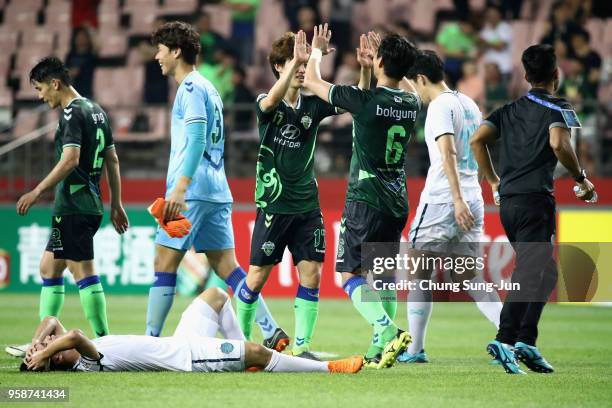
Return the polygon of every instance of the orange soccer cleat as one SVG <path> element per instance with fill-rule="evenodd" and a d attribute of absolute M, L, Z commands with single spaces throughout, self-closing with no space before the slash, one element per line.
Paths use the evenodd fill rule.
<path fill-rule="evenodd" d="M 330 373 L 349 373 L 353 374 L 358 372 L 362 369 L 364 360 L 362 356 L 353 356 L 345 359 L 330 361 L 328 363 L 328 368 Z"/>
<path fill-rule="evenodd" d="M 148 207 L 148 211 L 164 231 L 172 238 L 181 238 L 189 234 L 191 228 L 191 224 L 187 218 L 180 214 L 179 214 L 177 218 L 168 222 L 164 222 L 163 216 L 165 204 L 165 200 L 162 198 L 158 198 Z"/>

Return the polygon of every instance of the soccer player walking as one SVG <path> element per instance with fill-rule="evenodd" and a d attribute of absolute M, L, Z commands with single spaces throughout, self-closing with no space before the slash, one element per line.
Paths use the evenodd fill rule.
<path fill-rule="evenodd" d="M 459 256 L 479 257 L 479 244 L 482 238 L 484 221 L 484 206 L 478 175 L 478 168 L 469 146 L 469 139 L 481 123 L 481 112 L 473 100 L 461 93 L 450 90 L 444 81 L 444 64 L 434 51 L 421 51 L 407 76 L 424 103 L 429 104 L 425 124 L 425 140 L 428 148 L 430 163 L 426 181 L 409 235 L 412 248 L 420 250 L 453 254 Z M 403 362 L 418 363 L 429 362 L 424 349 L 426 331 L 433 305 L 430 291 L 410 290 L 407 301 L 408 322 L 413 341 L 398 360 Z M 478 290 L 469 290 L 468 294 L 475 300 L 478 307 L 488 320 L 497 327 L 502 306 L 497 292 L 488 293 Z M 484 282 L 482 276 L 477 274 L 469 280 L 474 283 Z"/>
<path fill-rule="evenodd" d="M 559 71 L 554 50 L 550 45 L 534 45 L 523 51 L 522 62 L 526 73 L 525 79 L 533 86 L 527 95 L 494 111 L 483 123 L 471 139 L 471 146 L 478 164 L 494 193 L 499 194 L 501 220 L 505 231 L 516 252 L 516 266 L 511 280 L 520 284 L 520 291 L 510 292 L 504 303 L 496 339 L 487 345 L 487 351 L 511 374 L 524 374 L 517 364 L 517 358 L 533 371 L 543 373 L 553 373 L 553 368 L 542 356 L 536 346 L 539 319 L 547 300 L 557 281 L 556 264 L 552 256 L 556 224 L 553 173 L 558 161 L 568 170 L 579 188 L 578 198 L 587 201 L 593 197 L 594 187 L 581 169 L 570 141 L 570 127 L 579 127 L 575 113 L 568 102 L 554 96 L 559 84 Z M 494 170 L 487 146 L 497 142 L 500 148 L 499 178 Z"/>
<path fill-rule="evenodd" d="M 19 215 L 25 215 L 43 192 L 55 187 L 55 198 L 53 210 L 51 236 L 41 260 L 40 269 L 43 286 L 41 290 L 39 316 L 41 320 L 48 316 L 59 316 L 64 302 L 64 287 L 63 272 L 67 267 L 76 280 L 83 309 L 95 336 L 99 337 L 109 334 L 104 291 L 94 267 L 93 238 L 101 223 L 103 212 L 99 183 L 103 170 L 107 175 L 111 198 L 111 221 L 116 231 L 121 234 L 128 229 L 128 219 L 121 202 L 121 182 L 118 158 L 114 147 L 111 129 L 106 113 L 94 102 L 81 96 L 70 84 L 68 70 L 60 60 L 54 57 L 47 57 L 34 66 L 30 73 L 30 81 L 37 91 L 39 98 L 54 108 L 61 108 L 60 120 L 55 135 L 55 150 L 57 163 L 50 173 L 31 191 L 20 198 L 16 207 Z"/>
<path fill-rule="evenodd" d="M 192 225 L 190 234 L 180 237 L 171 237 L 163 228 L 159 228 L 156 237 L 155 280 L 149 293 L 146 334 L 153 336 L 160 335 L 175 294 L 177 269 L 187 250 L 194 246 L 195 251 L 205 253 L 213 269 L 236 291 L 237 287 L 246 276 L 245 271 L 239 266 L 235 256 L 233 231 L 231 221 L 232 198 L 224 170 L 224 142 L 223 107 L 219 94 L 212 84 L 197 71 L 194 65 L 200 49 L 199 36 L 192 26 L 183 22 L 168 22 L 152 33 L 152 43 L 159 48 L 155 57 L 159 63 L 163 74 L 174 78 L 179 85 L 172 110 L 171 129 L 171 146 L 162 223 L 177 219 L 181 210 Z M 268 312 L 265 303 L 260 303 L 262 311 L 273 331 L 266 338 L 273 337 L 275 331 L 280 330 Z M 270 343 L 270 347 L 278 348 L 281 337 L 277 335 L 278 341 Z"/>
<path fill-rule="evenodd" d="M 405 38 L 392 34 L 383 39 L 374 54 L 373 71 L 378 80 L 377 88 L 372 90 L 355 87 L 332 85 L 321 78 L 319 67 L 322 53 L 332 37 L 327 25 L 315 27 L 311 54 L 306 71 L 305 86 L 323 100 L 351 113 L 353 117 L 353 151 L 349 173 L 349 182 L 344 212 L 341 223 L 336 266 L 336 271 L 342 274 L 343 286 L 358 311 L 374 328 L 373 342 L 366 354 L 367 365 L 380 368 L 393 366 L 398 355 L 404 351 L 410 341 L 410 335 L 397 327 L 393 321 L 397 306 L 396 298 L 381 298 L 368 284 L 362 273 L 361 245 L 366 242 L 385 242 L 398 244 L 408 216 L 408 205 L 404 167 L 405 149 L 414 126 L 421 103 L 417 95 L 399 89 L 399 84 L 415 61 L 417 49 Z"/>

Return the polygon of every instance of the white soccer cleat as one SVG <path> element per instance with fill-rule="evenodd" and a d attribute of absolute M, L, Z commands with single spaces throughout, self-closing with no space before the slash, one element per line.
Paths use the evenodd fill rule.
<path fill-rule="evenodd" d="M 18 358 L 24 358 L 27 350 L 31 345 L 30 343 L 25 343 L 27 344 L 19 345 L 10 345 L 5 348 L 5 352 L 8 354 Z"/>

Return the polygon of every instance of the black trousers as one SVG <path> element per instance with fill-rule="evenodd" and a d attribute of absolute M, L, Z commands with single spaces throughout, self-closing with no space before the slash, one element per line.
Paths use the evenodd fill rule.
<path fill-rule="evenodd" d="M 546 194 L 526 194 L 503 197 L 501 201 L 500 214 L 504 229 L 516 253 L 516 261 L 511 282 L 520 284 L 520 290 L 508 292 L 500 317 L 500 325 L 496 340 L 508 344 L 514 344 L 519 341 L 534 346 L 538 335 L 538 324 L 544 307 L 557 282 L 557 270 L 553 254 L 553 241 L 556 227 L 555 206 L 554 197 Z"/>

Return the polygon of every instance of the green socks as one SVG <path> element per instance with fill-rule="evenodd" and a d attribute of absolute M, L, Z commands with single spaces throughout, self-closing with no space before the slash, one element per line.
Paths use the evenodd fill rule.
<path fill-rule="evenodd" d="M 65 293 L 63 276 L 58 278 L 43 278 L 43 284 L 40 295 L 39 316 L 41 322 L 45 317 L 50 316 L 58 317 L 64 302 Z"/>
<path fill-rule="evenodd" d="M 319 288 L 309 288 L 299 285 L 294 305 L 295 321 L 295 337 L 294 346 L 292 351 L 294 355 L 298 355 L 306 351 L 309 351 L 314 330 L 317 321 L 319 306 Z"/>
<path fill-rule="evenodd" d="M 246 339 L 251 341 L 252 335 L 252 327 L 257 309 L 258 305 L 259 292 L 253 291 L 247 287 L 246 278 L 239 287 L 235 297 L 238 321 L 241 329 Z"/>
<path fill-rule="evenodd" d="M 87 319 L 96 337 L 100 337 L 109 334 L 106 310 L 106 303 L 103 289 L 98 276 L 94 275 L 85 278 L 77 282 L 79 289 L 80 300 Z"/>
<path fill-rule="evenodd" d="M 379 352 L 383 350 L 380 344 L 384 345 L 396 335 L 398 328 L 387 313 L 380 298 L 378 293 L 368 285 L 366 280 L 360 276 L 355 276 L 347 281 L 343 287 L 345 291 L 350 297 L 356 309 L 374 328 L 374 335 L 373 342 L 367 353 L 372 353 L 372 355 L 366 354 L 367 358 Z M 376 349 L 380 349 L 375 353 Z"/>

